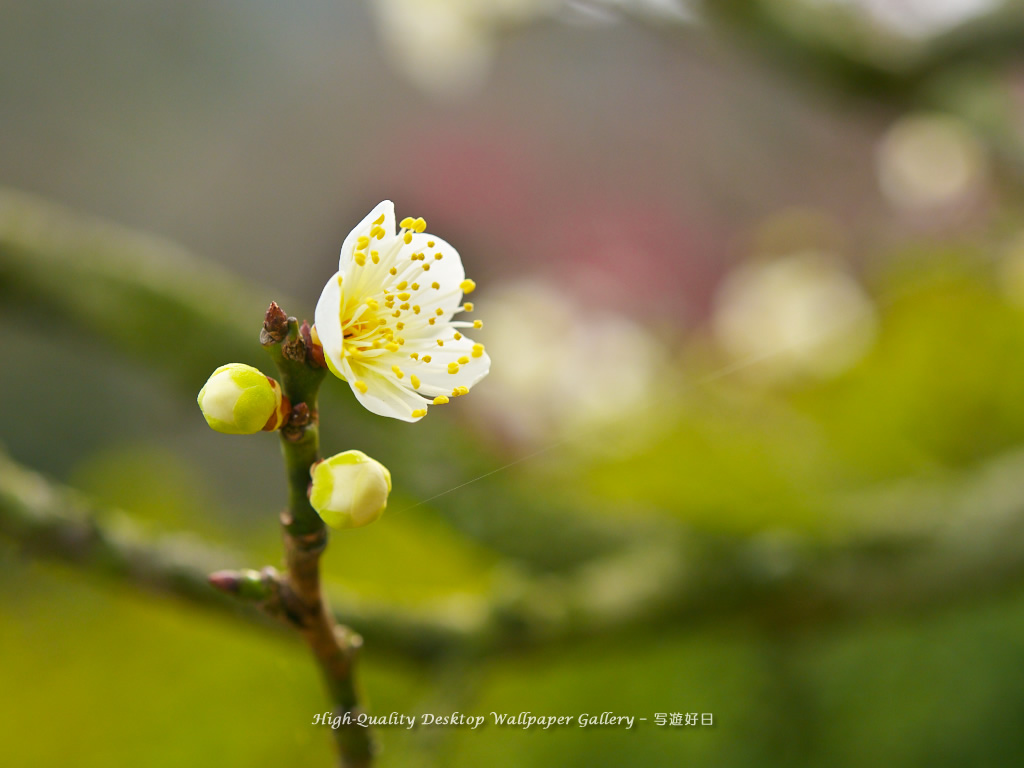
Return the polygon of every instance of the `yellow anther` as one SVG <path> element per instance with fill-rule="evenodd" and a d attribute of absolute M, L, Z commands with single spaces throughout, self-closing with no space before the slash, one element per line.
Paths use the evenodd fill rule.
<path fill-rule="evenodd" d="M 397 378 L 402 379 L 404 375 L 403 371 L 397 365 L 393 365 L 392 370 Z M 397 350 L 397 345 L 396 348 Z"/>
<path fill-rule="evenodd" d="M 379 340 L 374 340 L 372 343 L 372 349 L 379 349 L 381 348 L 381 344 Z"/>
<path fill-rule="evenodd" d="M 473 321 L 473 325 L 474 329 L 478 329 L 482 328 L 483 324 L 482 320 L 477 319 Z"/>
<path fill-rule="evenodd" d="M 354 381 L 354 387 L 360 391 L 360 392 L 365 394 L 367 392 L 368 388 L 365 382 L 361 380 Z"/>
<path fill-rule="evenodd" d="M 426 221 L 422 218 L 416 218 L 414 222 L 412 223 L 411 228 L 420 233 L 424 232 L 426 228 Z"/>
<path fill-rule="evenodd" d="M 385 214 L 382 213 L 373 223 L 374 225 L 378 225 L 382 224 L 385 218 Z"/>
<path fill-rule="evenodd" d="M 443 254 L 439 252 L 434 254 L 434 259 L 436 260 L 440 260 L 443 258 Z"/>
<path fill-rule="evenodd" d="M 383 326 L 387 325 L 388 320 L 387 322 L 386 318 L 379 318 L 378 323 L 378 325 Z"/>
<path fill-rule="evenodd" d="M 410 382 L 414 388 L 419 388 L 421 383 L 419 378 L 414 374 L 410 374 Z"/>
<path fill-rule="evenodd" d="M 431 284 L 432 288 L 436 290 L 440 289 L 440 284 L 436 281 Z"/>
<path fill-rule="evenodd" d="M 402 310 L 407 310 L 411 307 L 410 306 L 408 302 L 406 302 L 402 304 L 401 303 L 400 308 Z"/>
<path fill-rule="evenodd" d="M 393 266 L 389 269 L 389 273 L 394 276 L 395 275 L 397 275 L 397 268 Z"/>
<path fill-rule="evenodd" d="M 431 325 L 435 325 L 436 319 L 437 318 L 432 317 L 430 319 L 429 317 L 428 324 Z"/>
<path fill-rule="evenodd" d="M 465 302 L 463 306 L 462 311 L 467 312 L 472 312 L 474 309 L 474 304 L 471 302 Z"/>
<path fill-rule="evenodd" d="M 412 312 L 413 310 L 414 314 L 419 314 L 421 310 L 420 306 L 418 305 L 413 305 L 412 308 Z"/>
<path fill-rule="evenodd" d="M 400 310 L 395 310 L 392 314 L 393 318 L 397 318 L 401 316 L 401 310 L 399 309 Z"/>
<path fill-rule="evenodd" d="M 402 281 L 396 287 L 398 291 L 402 291 L 406 288 L 408 284 L 407 281 Z"/>
<path fill-rule="evenodd" d="M 480 344 L 474 344 L 472 348 L 472 353 L 471 353 L 474 358 L 478 358 L 482 356 L 484 352 L 484 345 Z"/>
<path fill-rule="evenodd" d="M 430 363 L 432 359 L 430 355 L 424 355 L 422 358 L 422 362 L 426 363 Z"/>
<path fill-rule="evenodd" d="M 404 302 L 408 300 L 411 296 L 412 295 L 408 292 L 403 292 L 398 294 L 398 299 Z"/>
<path fill-rule="evenodd" d="M 442 395 L 438 395 L 433 401 L 433 405 L 440 405 L 449 403 L 449 397 Z"/>
<path fill-rule="evenodd" d="M 379 226 L 376 226 L 371 229 L 370 236 L 375 237 L 379 240 L 383 238 L 386 233 L 383 228 Z"/>
<path fill-rule="evenodd" d="M 413 283 L 410 288 L 414 291 L 418 291 L 420 287 L 418 283 Z"/>
<path fill-rule="evenodd" d="M 365 249 L 369 244 L 370 238 L 366 236 L 360 236 L 357 240 L 356 246 L 357 250 Z"/>
<path fill-rule="evenodd" d="M 452 394 L 453 397 L 456 397 L 468 394 L 469 388 L 465 386 L 458 386 L 453 389 Z"/>
<path fill-rule="evenodd" d="M 405 324 L 401 322 L 400 322 L 396 324 L 396 329 L 398 330 L 402 330 L 405 328 Z"/>
<path fill-rule="evenodd" d="M 386 349 L 392 352 L 396 352 L 399 348 L 398 344 L 394 342 L 390 342 L 385 345 Z"/>
<path fill-rule="evenodd" d="M 431 248 L 433 248 L 435 245 L 435 241 L 431 240 L 427 242 L 427 246 Z"/>
<path fill-rule="evenodd" d="M 423 263 L 422 268 L 424 271 L 429 271 L 430 269 L 430 264 L 424 264 Z"/>
<path fill-rule="evenodd" d="M 438 346 L 444 347 L 444 343 L 443 340 L 439 339 L 436 342 Z"/>
<path fill-rule="evenodd" d="M 420 418 L 426 415 L 427 412 L 426 409 L 417 409 L 412 411 L 412 417 L 416 418 Z"/>
<path fill-rule="evenodd" d="M 413 360 L 418 360 L 419 356 L 417 352 L 414 352 L 410 354 L 410 358 L 415 359 Z"/>
<path fill-rule="evenodd" d="M 469 363 L 469 358 L 466 356 L 463 356 L 459 357 L 457 362 L 461 365 L 464 365 Z"/>
<path fill-rule="evenodd" d="M 471 279 L 467 279 L 460 282 L 460 287 L 463 293 L 468 294 L 475 290 L 476 286 L 475 282 Z"/>
<path fill-rule="evenodd" d="M 410 244 L 412 241 L 412 233 L 410 232 L 406 232 L 403 237 L 403 241 L 407 244 Z"/>
<path fill-rule="evenodd" d="M 459 371 L 459 363 L 453 362 L 448 364 L 447 369 L 449 374 L 457 374 Z"/>
<path fill-rule="evenodd" d="M 372 261 L 374 264 L 378 264 L 380 259 L 379 258 L 379 252 L 377 251 L 372 251 L 370 252 Z"/>
<path fill-rule="evenodd" d="M 456 340 L 461 340 L 462 336 L 463 335 L 459 332 L 455 332 L 453 338 Z"/>
<path fill-rule="evenodd" d="M 410 229 L 414 228 L 414 219 L 410 217 L 406 217 L 401 221 L 399 226 L 404 229 Z"/>
<path fill-rule="evenodd" d="M 441 316 L 445 313 L 444 312 L 442 308 L 438 307 L 435 311 L 436 316 Z"/>
<path fill-rule="evenodd" d="M 356 264 L 360 266 L 364 266 L 366 261 L 366 257 L 364 253 L 358 251 L 355 255 L 355 259 Z"/>
<path fill-rule="evenodd" d="M 379 303 L 374 299 L 370 299 L 366 302 L 368 307 L 372 310 L 379 310 Z"/>
<path fill-rule="evenodd" d="M 398 340 L 397 340 L 399 345 L 404 345 L 405 343 L 405 339 L 403 338 L 398 338 Z"/>

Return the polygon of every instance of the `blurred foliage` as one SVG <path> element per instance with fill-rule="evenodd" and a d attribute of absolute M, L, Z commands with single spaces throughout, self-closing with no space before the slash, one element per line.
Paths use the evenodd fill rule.
<path fill-rule="evenodd" d="M 361 658 L 370 711 L 571 714 L 612 710 L 652 718 L 655 712 L 712 712 L 714 727 L 610 729 L 379 729 L 383 766 L 568 765 L 721 766 L 1016 765 L 1024 751 L 1023 597 L 1018 570 L 1001 560 L 984 529 L 1020 506 L 1019 451 L 1024 437 L 1024 310 L 1006 286 L 1004 236 L 1020 229 L 1021 134 L 1014 99 L 1014 61 L 1022 52 L 1019 3 L 913 45 L 867 21 L 855 4 L 732 0 L 706 3 L 707 20 L 845 100 L 871 110 L 942 109 L 963 120 L 993 159 L 992 196 L 1005 196 L 1006 209 L 969 218 L 967 237 L 916 235 L 896 249 L 877 244 L 861 275 L 878 313 L 877 335 L 867 355 L 837 376 L 764 383 L 723 356 L 709 326 L 700 326 L 675 347 L 655 403 L 637 419 L 528 449 L 509 448 L 487 423 L 444 411 L 411 432 L 362 413 L 342 387 L 328 387 L 323 402 L 325 451 L 359 447 L 391 467 L 397 482 L 389 511 L 378 525 L 334 537 L 325 563 L 329 580 L 344 590 L 411 613 L 438 602 L 459 608 L 464 596 L 507 598 L 526 575 L 537 580 L 606 567 L 605 592 L 584 597 L 612 602 L 630 582 L 663 574 L 643 558 L 672 553 L 681 571 L 693 566 L 673 536 L 698 529 L 728 548 L 765 544 L 767 567 L 785 568 L 787 535 L 809 536 L 818 559 L 858 586 L 859 573 L 844 574 L 832 547 L 865 529 L 950 527 L 946 536 L 966 549 L 992 546 L 991 574 L 977 594 L 955 590 L 956 564 L 908 574 L 938 583 L 930 608 L 834 621 L 817 604 L 728 614 L 688 626 L 667 620 L 569 642 L 531 645 L 490 656 L 412 662 L 368 645 Z M 284 495 L 278 450 L 271 435 L 242 441 L 208 433 L 194 405 L 194 394 L 213 367 L 232 359 L 268 367 L 254 339 L 263 307 L 273 297 L 300 317 L 312 308 L 245 282 L 171 244 L 73 214 L 19 193 L 0 193 L 0 277 L 2 438 L 14 457 L 76 487 L 104 506 L 123 508 L 153 530 L 192 531 L 245 552 L 255 566 L 280 559 L 274 512 Z M 25 559 L 15 542 L 0 542 L 2 676 L 6 685 L 4 764 L 108 766 L 328 764 L 330 740 L 309 724 L 325 701 L 304 648 L 169 599 L 154 599 L 69 567 Z M 917 588 L 908 583 L 862 584 L 868 600 Z M 527 593 L 541 615 L 562 595 Z M 674 31 L 686 18 L 636 17 Z M 717 594 L 732 573 L 715 573 Z M 661 549 L 631 551 L 654 539 Z"/>

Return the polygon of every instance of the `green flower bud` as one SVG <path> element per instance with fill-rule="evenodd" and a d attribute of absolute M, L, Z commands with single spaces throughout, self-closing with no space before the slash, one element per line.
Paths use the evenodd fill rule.
<path fill-rule="evenodd" d="M 198 395 L 198 403 L 211 429 L 228 434 L 250 434 L 265 430 L 276 430 L 284 420 L 288 409 L 287 401 L 283 398 L 280 385 L 257 369 L 244 364 L 232 363 L 220 367 L 212 374 Z"/>
<path fill-rule="evenodd" d="M 364 526 L 376 520 L 384 511 L 391 488 L 390 471 L 380 463 L 357 450 L 350 450 L 331 457 L 311 467 L 312 484 L 310 494 L 310 503 L 326 524 L 334 528 L 352 528 Z"/>

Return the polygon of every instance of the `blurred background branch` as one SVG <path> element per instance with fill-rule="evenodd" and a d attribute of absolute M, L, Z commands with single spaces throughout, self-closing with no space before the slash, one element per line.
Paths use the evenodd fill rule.
<path fill-rule="evenodd" d="M 748 538 L 721 538 L 677 528 L 675 534 L 592 562 L 567 576 L 508 578 L 491 597 L 478 599 L 461 598 L 415 612 L 332 594 L 338 621 L 360 629 L 372 646 L 418 659 L 454 658 L 456 654 L 485 654 L 675 624 L 691 627 L 732 616 L 762 616 L 791 627 L 813 626 L 891 611 L 906 612 L 1014 589 L 1024 582 L 1024 452 L 996 458 L 954 480 L 905 482 L 863 494 L 840 505 L 836 513 L 855 522 L 860 531 L 828 543 L 788 534 L 765 534 Z M 141 589 L 158 591 L 264 623 L 261 612 L 247 609 L 208 586 L 208 573 L 239 562 L 240 555 L 210 547 L 194 536 L 150 534 L 122 513 L 97 508 L 76 492 L 55 485 L 5 458 L 0 459 L 0 533 L 25 553 L 69 562 Z"/>

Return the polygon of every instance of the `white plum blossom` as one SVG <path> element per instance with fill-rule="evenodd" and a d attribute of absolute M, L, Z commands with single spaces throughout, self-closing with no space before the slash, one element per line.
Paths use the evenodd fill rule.
<path fill-rule="evenodd" d="M 480 320 L 453 320 L 455 314 L 473 312 L 473 304 L 462 299 L 476 287 L 473 281 L 466 278 L 458 252 L 446 242 L 426 232 L 424 219 L 403 219 L 397 230 L 393 202 L 383 200 L 347 236 L 342 247 L 338 272 L 326 283 L 315 311 L 315 338 L 322 347 L 329 370 L 348 383 L 359 402 L 374 414 L 414 422 L 426 415 L 428 406 L 448 403 L 450 398 L 465 394 L 489 372 L 490 360 L 483 347 L 463 334 L 463 329 L 483 327 Z"/>

